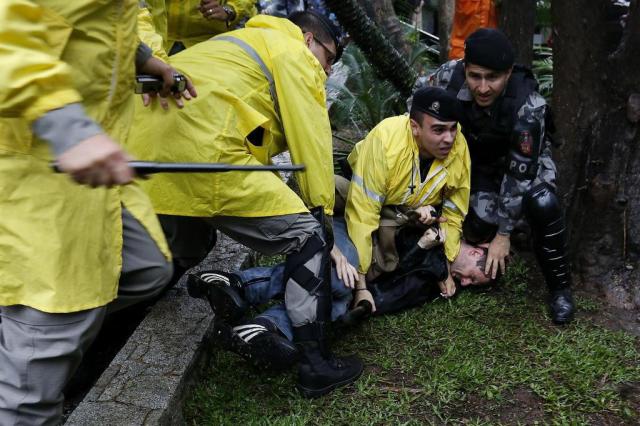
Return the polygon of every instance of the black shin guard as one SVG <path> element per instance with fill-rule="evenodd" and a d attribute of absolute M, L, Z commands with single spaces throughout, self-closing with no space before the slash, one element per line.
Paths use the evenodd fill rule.
<path fill-rule="evenodd" d="M 523 203 L 527 217 L 532 228 L 534 249 L 551 296 L 550 304 L 553 321 L 557 324 L 564 324 L 570 321 L 573 315 L 574 307 L 571 291 L 571 276 L 569 258 L 566 243 L 566 231 L 563 214 L 556 195 L 546 183 L 537 186 L 527 193 Z"/>
<path fill-rule="evenodd" d="M 559 290 L 570 287 L 571 283 L 570 268 L 566 238 L 566 231 L 563 214 L 557 196 L 547 184 L 540 184 L 527 193 L 523 203 L 527 217 L 532 229 L 534 249 L 548 287 L 552 291 Z"/>

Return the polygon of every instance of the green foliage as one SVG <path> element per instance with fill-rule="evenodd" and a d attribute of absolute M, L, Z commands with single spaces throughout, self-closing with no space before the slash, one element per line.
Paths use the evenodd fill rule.
<path fill-rule="evenodd" d="M 521 297 L 526 294 L 527 283 L 530 271 L 526 263 L 521 257 L 514 255 L 510 262 L 504 275 L 500 279 L 501 284 L 505 287 L 513 291 L 517 296 Z"/>
<path fill-rule="evenodd" d="M 333 125 L 339 129 L 349 128 L 356 139 L 362 138 L 376 125 L 385 118 L 402 113 L 406 110 L 403 99 L 389 81 L 378 79 L 375 69 L 369 64 L 361 50 L 352 44 L 346 49 L 341 60 L 344 66 L 348 67 L 348 78 L 344 85 L 330 81 L 327 86 L 339 92 L 338 98 L 332 105 L 330 111 L 330 118 Z"/>
<path fill-rule="evenodd" d="M 409 96 L 417 77 L 416 73 L 398 51 L 394 48 L 381 30 L 376 26 L 356 0 L 325 0 L 326 6 L 335 14 L 342 25 L 349 33 L 354 41 L 363 51 L 371 63 L 375 66 L 379 73 L 391 82 L 405 97 Z"/>
<path fill-rule="evenodd" d="M 283 255 L 279 255 L 269 256 L 261 254 L 256 252 L 250 262 L 252 266 L 263 267 L 274 266 L 279 264 L 285 262 L 286 257 Z"/>
<path fill-rule="evenodd" d="M 247 364 L 234 354 L 216 352 L 202 382 L 186 403 L 185 411 L 189 424 L 325 425 L 450 424 L 637 424 L 637 408 L 625 393 L 636 388 L 640 378 L 640 355 L 637 338 L 625 333 L 607 330 L 588 319 L 580 304 L 577 319 L 572 325 L 561 328 L 551 325 L 543 302 L 520 296 L 513 288 L 520 285 L 527 273 L 522 264 L 514 275 L 504 277 L 504 284 L 491 291 L 462 291 L 455 299 L 448 301 L 439 299 L 418 309 L 370 320 L 357 329 L 338 332 L 332 342 L 336 353 L 359 353 L 367 367 L 361 379 L 352 385 L 317 400 L 303 400 L 295 390 L 295 371 L 279 375 L 248 369 Z"/>
<path fill-rule="evenodd" d="M 539 90 L 540 94 L 548 100 L 551 98 L 553 89 L 553 54 L 551 48 L 543 46 L 535 46 L 534 49 L 535 59 L 533 63 L 532 69 L 540 85 Z"/>
<path fill-rule="evenodd" d="M 537 25 L 545 27 L 551 27 L 552 23 L 551 12 L 551 0 L 537 0 L 536 5 L 536 21 Z"/>

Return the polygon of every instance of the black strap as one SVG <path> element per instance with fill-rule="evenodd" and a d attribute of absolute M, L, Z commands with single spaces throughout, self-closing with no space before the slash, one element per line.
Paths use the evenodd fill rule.
<path fill-rule="evenodd" d="M 322 251 L 325 245 L 320 237 L 315 234 L 309 238 L 303 248 L 298 253 L 290 254 L 287 258 L 285 265 L 285 276 L 287 280 L 292 279 L 310 293 L 314 293 L 322 282 L 322 280 L 306 267 L 305 263 L 314 256 Z"/>

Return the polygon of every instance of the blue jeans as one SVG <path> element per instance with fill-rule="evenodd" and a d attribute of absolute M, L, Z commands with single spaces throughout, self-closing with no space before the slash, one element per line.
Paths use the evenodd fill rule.
<path fill-rule="evenodd" d="M 277 298 L 283 299 L 285 288 L 285 283 L 283 278 L 284 270 L 284 263 L 271 267 L 257 267 L 233 273 L 239 278 L 243 285 L 245 298 L 251 305 L 259 305 Z M 332 320 L 335 320 L 347 311 L 352 299 L 352 289 L 348 288 L 337 276 L 335 268 L 332 264 L 331 273 L 332 301 Z M 335 243 L 343 254 L 352 265 L 357 266 L 358 262 L 357 252 L 347 233 L 346 225 L 343 218 L 334 218 L 333 227 Z M 288 339 L 292 341 L 292 326 L 283 302 L 271 307 L 257 317 L 269 320 L 275 324 L 278 328 Z"/>

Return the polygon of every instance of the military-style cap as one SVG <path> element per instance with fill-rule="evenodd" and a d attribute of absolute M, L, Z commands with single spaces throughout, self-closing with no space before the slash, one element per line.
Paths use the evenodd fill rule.
<path fill-rule="evenodd" d="M 465 55 L 464 59 L 465 63 L 473 64 L 497 71 L 504 71 L 509 69 L 514 63 L 515 57 L 514 50 L 511 43 L 504 33 L 498 29 L 480 28 L 467 37 L 465 41 Z"/>
<path fill-rule="evenodd" d="M 443 89 L 434 87 L 428 87 L 416 91 L 413 96 L 411 111 L 419 111 L 425 113 L 443 121 L 458 121 L 460 116 L 460 106 L 459 102 L 454 95 Z"/>

